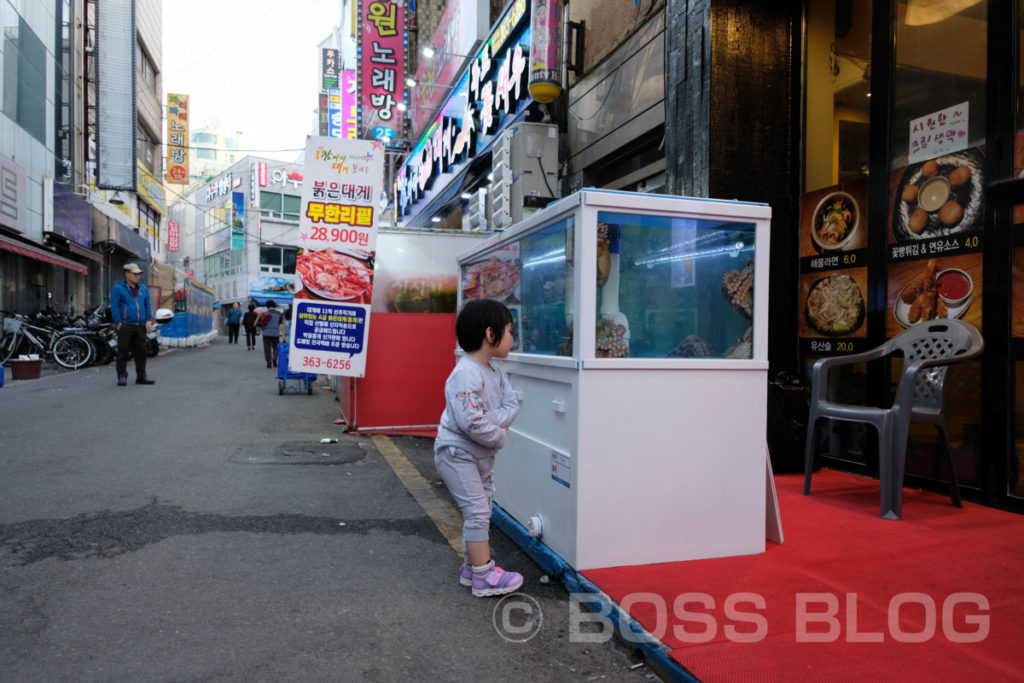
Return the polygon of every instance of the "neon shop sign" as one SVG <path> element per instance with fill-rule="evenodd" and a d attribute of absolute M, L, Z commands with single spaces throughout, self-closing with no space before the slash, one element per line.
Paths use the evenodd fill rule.
<path fill-rule="evenodd" d="M 504 119 L 520 110 L 522 104 L 529 102 L 528 81 L 529 32 L 527 27 L 516 42 L 503 49 L 501 45 L 506 42 L 512 28 L 526 16 L 526 1 L 518 0 L 481 52 L 456 90 L 466 92 L 466 106 L 460 117 L 439 115 L 435 120 L 396 176 L 395 185 L 396 211 L 398 216 L 408 215 L 413 204 L 422 199 L 440 176 L 452 172 L 475 156 L 481 137 L 494 136 Z M 496 45 L 501 54 L 491 58 Z"/>

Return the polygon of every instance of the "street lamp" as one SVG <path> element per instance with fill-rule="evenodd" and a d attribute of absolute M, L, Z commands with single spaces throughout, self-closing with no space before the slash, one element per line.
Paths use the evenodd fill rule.
<path fill-rule="evenodd" d="M 429 45 L 426 45 L 422 47 L 420 52 L 423 57 L 427 59 L 431 59 L 438 53 L 437 49 Z M 457 54 L 449 52 L 444 52 L 444 56 L 448 57 L 465 58 L 470 55 L 461 54 Z"/>
<path fill-rule="evenodd" d="M 457 86 L 453 84 L 426 82 L 418 82 L 414 77 L 410 76 L 405 79 L 406 86 L 411 89 L 417 87 L 441 87 L 451 89 L 453 89 Z"/>

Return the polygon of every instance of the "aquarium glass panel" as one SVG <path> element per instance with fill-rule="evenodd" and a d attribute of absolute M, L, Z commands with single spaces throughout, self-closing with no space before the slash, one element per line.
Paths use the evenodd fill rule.
<path fill-rule="evenodd" d="M 597 231 L 597 309 L 596 356 L 616 358 L 729 358 L 748 359 L 754 357 L 752 336 L 755 224 L 599 211 Z"/>
<path fill-rule="evenodd" d="M 462 299 L 489 298 L 501 301 L 510 308 L 515 322 L 513 329 L 515 340 L 513 351 L 546 355 L 572 355 L 571 321 L 573 262 L 572 256 L 574 219 L 570 216 L 532 232 L 519 240 L 462 266 L 461 289 Z"/>

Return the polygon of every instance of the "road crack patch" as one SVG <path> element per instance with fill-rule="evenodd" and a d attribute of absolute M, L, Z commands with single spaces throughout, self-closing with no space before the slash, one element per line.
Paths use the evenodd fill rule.
<path fill-rule="evenodd" d="M 50 558 L 69 560 L 116 557 L 175 536 L 194 535 L 215 532 L 238 532 L 287 535 L 309 533 L 325 535 L 346 534 L 365 534 L 375 530 L 395 531 L 402 534 L 429 537 L 437 533 L 427 517 L 411 519 L 367 519 L 355 520 L 292 514 L 234 516 L 192 512 L 154 500 L 146 505 L 132 510 L 85 513 L 66 519 L 41 519 L 0 525 L 0 564 L 24 566 Z"/>

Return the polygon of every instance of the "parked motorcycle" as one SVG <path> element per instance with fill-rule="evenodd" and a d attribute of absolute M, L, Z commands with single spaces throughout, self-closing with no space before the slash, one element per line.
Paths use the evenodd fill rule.
<path fill-rule="evenodd" d="M 160 338 L 160 331 L 161 327 L 172 321 L 174 317 L 174 313 L 170 309 L 162 308 L 156 311 L 154 318 L 155 323 L 147 334 L 146 349 L 146 353 L 147 357 L 156 357 L 161 349 Z M 107 342 L 115 355 L 117 350 L 117 337 L 114 333 Z M 128 359 L 133 357 L 133 352 L 129 349 Z"/>
<path fill-rule="evenodd" d="M 151 331 L 147 334 L 147 357 L 155 357 L 159 352 L 161 348 L 160 339 L 160 331 L 162 327 L 173 320 L 175 314 L 170 309 L 163 308 L 156 310 L 155 317 L 155 323 L 152 327 Z"/>

